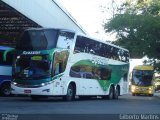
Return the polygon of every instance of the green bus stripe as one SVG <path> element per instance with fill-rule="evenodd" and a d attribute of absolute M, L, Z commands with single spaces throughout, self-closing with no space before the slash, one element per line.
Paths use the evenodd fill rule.
<path fill-rule="evenodd" d="M 14 49 L 8 49 L 10 50 L 6 50 L 3 55 L 3 61 L 6 61 L 7 59 L 7 54 L 10 52 L 14 51 Z"/>

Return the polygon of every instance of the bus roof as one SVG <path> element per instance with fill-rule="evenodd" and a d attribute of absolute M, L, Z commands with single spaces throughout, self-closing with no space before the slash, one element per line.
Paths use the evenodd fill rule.
<path fill-rule="evenodd" d="M 147 65 L 139 65 L 137 66 L 136 66 L 132 69 L 137 70 L 154 70 L 153 66 Z"/>
<path fill-rule="evenodd" d="M 0 50 L 5 50 L 14 49 L 12 47 L 4 46 L 0 46 Z"/>

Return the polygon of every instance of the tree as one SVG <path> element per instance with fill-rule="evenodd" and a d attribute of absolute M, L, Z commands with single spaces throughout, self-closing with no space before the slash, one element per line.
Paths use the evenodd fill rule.
<path fill-rule="evenodd" d="M 123 8 L 124 13 L 122 14 L 116 14 L 109 22 L 104 24 L 104 28 L 106 32 L 116 32 L 117 34 L 117 41 L 113 42 L 116 44 L 126 48 L 130 50 L 131 56 L 133 58 L 141 58 L 146 55 L 154 60 L 156 59 L 160 59 L 160 1 L 158 0 L 137 0 L 135 3 L 135 0 L 126 0 L 126 2 L 122 5 L 120 9 L 122 10 Z M 119 12 L 120 13 L 123 11 Z"/>

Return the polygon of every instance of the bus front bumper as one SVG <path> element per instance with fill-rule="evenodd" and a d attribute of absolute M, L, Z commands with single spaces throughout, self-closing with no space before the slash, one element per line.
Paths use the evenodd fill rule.
<path fill-rule="evenodd" d="M 40 95 L 49 96 L 53 95 L 53 87 L 52 87 L 49 85 L 48 85 L 41 87 L 35 88 L 31 88 L 19 87 L 13 84 L 11 84 L 11 93 L 17 95 Z"/>
<path fill-rule="evenodd" d="M 131 92 L 135 94 L 148 94 L 149 95 L 150 94 L 154 94 L 154 90 L 153 86 L 145 87 L 136 86 L 132 85 L 131 88 Z"/>

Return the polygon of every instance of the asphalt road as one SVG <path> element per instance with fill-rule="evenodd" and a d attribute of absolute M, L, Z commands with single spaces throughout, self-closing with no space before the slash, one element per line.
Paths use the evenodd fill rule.
<path fill-rule="evenodd" d="M 2 118 L 7 115 L 5 115 L 6 113 L 10 115 L 16 115 L 21 114 L 26 115 L 30 114 L 35 115 L 40 114 L 38 115 L 47 114 L 77 114 L 81 115 L 86 114 L 95 115 L 108 114 L 114 114 L 118 115 L 119 119 L 125 117 L 120 115 L 132 114 L 130 115 L 139 114 L 149 114 L 154 115 L 157 117 L 154 119 L 159 120 L 160 118 L 160 95 L 158 92 L 156 95 L 152 97 L 144 96 L 132 96 L 129 94 L 121 96 L 120 96 L 118 100 L 104 100 L 99 98 L 97 99 L 81 100 L 77 99 L 76 101 L 68 102 L 64 101 L 59 98 L 55 98 L 43 99 L 39 101 L 33 101 L 28 97 L 0 97 L 0 107 L 1 119 L 3 120 L 7 120 Z M 146 120 L 150 120 L 150 117 L 149 119 Z M 134 117 L 133 115 L 132 118 Z"/>

